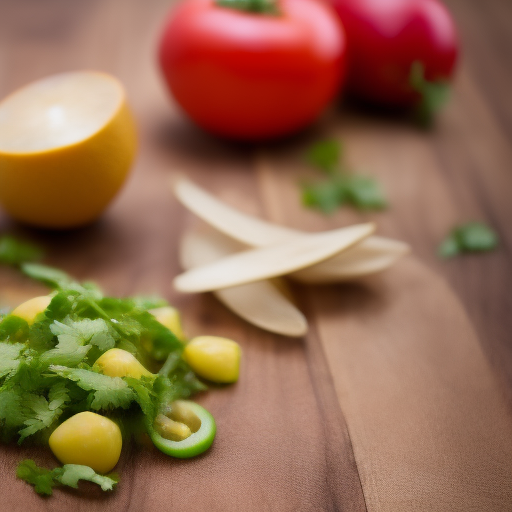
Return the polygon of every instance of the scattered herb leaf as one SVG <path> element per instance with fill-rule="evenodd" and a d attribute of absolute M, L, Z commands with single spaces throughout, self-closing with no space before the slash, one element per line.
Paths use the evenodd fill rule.
<path fill-rule="evenodd" d="M 43 251 L 37 246 L 27 242 L 23 242 L 9 235 L 0 236 L 0 263 L 16 266 L 29 261 L 35 261 L 41 259 L 43 256 Z"/>
<path fill-rule="evenodd" d="M 345 202 L 345 195 L 342 187 L 339 187 L 336 182 L 329 181 L 310 184 L 304 184 L 302 192 L 302 201 L 304 206 L 318 210 L 325 214 L 330 214 L 332 213 Z"/>
<path fill-rule="evenodd" d="M 450 258 L 462 253 L 473 252 L 479 252 L 490 251 L 496 248 L 498 244 L 498 236 L 490 227 L 480 222 L 471 222 L 454 228 L 445 240 L 440 245 L 438 251 L 439 256 L 443 258 Z"/>
<path fill-rule="evenodd" d="M 70 284 L 73 280 L 66 273 L 58 269 L 44 265 L 35 263 L 25 263 L 21 265 L 21 269 L 27 276 L 44 283 L 51 287 L 56 288 L 64 287 Z"/>
<path fill-rule="evenodd" d="M 71 464 L 67 464 L 61 467 L 51 470 L 37 466 L 33 460 L 28 459 L 20 462 L 16 470 L 17 477 L 34 486 L 36 492 L 43 495 L 51 496 L 53 487 L 61 485 L 78 488 L 78 480 L 86 480 L 94 483 L 100 486 L 103 491 L 113 490 L 119 479 L 116 474 L 104 475 L 97 474 L 93 469 L 87 466 Z"/>
<path fill-rule="evenodd" d="M 409 81 L 411 88 L 420 95 L 420 99 L 415 108 L 415 116 L 418 123 L 422 126 L 427 128 L 432 125 L 436 112 L 446 103 L 449 97 L 450 89 L 448 82 L 444 80 L 432 81 L 426 80 L 424 74 L 424 67 L 423 63 L 419 61 L 415 61 L 411 66 Z"/>
<path fill-rule="evenodd" d="M 328 176 L 323 181 L 302 184 L 302 202 L 304 206 L 318 210 L 325 214 L 331 214 L 338 208 L 345 204 L 360 210 L 380 210 L 388 205 L 384 194 L 377 181 L 373 178 L 354 174 L 344 171 L 340 161 L 343 153 L 339 142 L 330 140 L 318 143 L 311 147 L 306 155 L 309 163 L 323 171 Z"/>
<path fill-rule="evenodd" d="M 370 177 L 356 175 L 352 175 L 343 180 L 346 201 L 355 207 L 361 210 L 379 210 L 387 207 L 387 201 L 377 181 Z"/>
<path fill-rule="evenodd" d="M 306 159 L 311 165 L 316 167 L 328 174 L 334 173 L 336 171 L 343 154 L 342 144 L 335 140 L 325 140 L 317 143 L 310 147 L 306 154 Z"/>

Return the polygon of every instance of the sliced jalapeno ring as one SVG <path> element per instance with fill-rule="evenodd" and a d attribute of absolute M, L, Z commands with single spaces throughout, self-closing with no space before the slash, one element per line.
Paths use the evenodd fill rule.
<path fill-rule="evenodd" d="M 210 447 L 214 439 L 216 431 L 216 426 L 213 416 L 204 408 L 192 401 L 179 400 L 172 403 L 165 413 L 157 415 L 152 429 L 151 438 L 154 444 L 159 450 L 168 455 L 179 458 L 189 458 L 201 454 Z"/>

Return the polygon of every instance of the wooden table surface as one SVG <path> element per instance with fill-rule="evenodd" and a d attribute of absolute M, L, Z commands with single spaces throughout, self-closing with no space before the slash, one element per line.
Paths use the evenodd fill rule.
<path fill-rule="evenodd" d="M 232 502 L 202 500 L 212 510 L 458 510 L 448 498 L 437 508 L 419 493 L 397 501 L 368 489 L 372 484 L 361 469 L 357 447 L 354 461 L 353 447 L 357 424 L 350 401 L 340 409 L 331 408 L 334 390 L 340 395 L 356 382 L 329 381 L 319 368 L 340 356 L 327 340 L 336 325 L 319 319 L 329 307 L 326 297 L 339 301 L 357 317 L 363 292 L 358 287 L 324 290 L 296 287 L 297 297 L 314 327 L 301 346 L 260 332 L 234 317 L 209 296 L 182 296 L 173 291 L 170 282 L 179 269 L 176 246 L 191 217 L 169 194 L 165 182 L 179 170 L 234 205 L 277 222 L 307 230 L 327 229 L 366 219 L 376 220 L 379 234 L 410 242 L 415 258 L 404 263 L 399 279 L 413 287 L 433 282 L 428 296 L 411 303 L 425 305 L 424 311 L 408 311 L 404 300 L 402 313 L 414 317 L 419 329 L 428 329 L 429 315 L 437 306 L 453 313 L 454 336 L 473 337 L 467 318 L 441 282 L 417 260 L 444 278 L 461 302 L 479 339 L 468 353 L 484 352 L 477 370 L 497 398 L 501 432 L 509 432 L 512 407 L 512 268 L 510 263 L 512 247 L 512 145 L 512 2 L 505 0 L 447 0 L 460 29 L 463 52 L 450 103 L 438 117 L 435 129 L 425 133 L 403 119 L 342 105 L 331 108 L 315 126 L 294 138 L 264 147 L 235 144 L 213 138 L 190 124 L 167 96 L 156 65 L 156 47 L 159 31 L 170 2 L 162 0 L 0 0 L 0 97 L 33 80 L 66 70 L 97 69 L 113 73 L 124 83 L 139 126 L 140 152 L 129 182 L 100 222 L 90 227 L 64 234 L 34 231 L 15 224 L 0 212 L 0 232 L 18 233 L 42 243 L 48 250 L 48 261 L 82 278 L 97 280 L 110 294 L 160 293 L 183 309 L 189 334 L 208 332 L 243 338 L 246 355 L 272 368 L 268 353 L 289 357 L 291 376 L 310 373 L 313 388 L 308 391 L 323 411 L 319 424 L 312 425 L 312 434 L 324 435 L 328 446 L 323 454 L 325 474 L 305 478 L 300 458 L 294 461 L 298 473 L 279 474 L 291 486 L 307 486 L 311 492 L 303 502 L 287 501 L 287 489 L 265 502 L 265 494 L 238 487 Z M 343 139 L 351 166 L 377 176 L 389 195 L 391 207 L 383 213 L 361 215 L 345 209 L 328 218 L 301 208 L 296 182 L 306 172 L 301 163 L 303 148 L 322 137 Z M 447 262 L 436 258 L 436 246 L 454 224 L 474 219 L 486 221 L 500 233 L 500 249 L 490 254 L 459 257 Z M 512 510 L 511 493 L 499 487 L 511 482 L 505 478 L 483 482 L 460 510 L 483 510 L 481 503 L 487 503 L 487 510 Z M 110 504 L 113 510 L 156 510 L 161 504 L 122 492 L 123 500 L 99 500 L 84 511 Z M 221 417 L 234 407 L 221 403 L 231 392 L 224 390 L 207 400 Z M 50 502 L 34 498 L 26 492 L 32 507 L 65 510 L 65 500 Z M 394 287 L 394 270 L 374 287 L 390 291 L 392 297 L 403 297 Z M 11 286 L 29 286 L 4 268 L 0 278 Z M 17 496 L 5 510 L 25 509 L 24 497 Z M 175 510 L 194 509 L 192 503 L 174 499 Z M 5 484 L 25 493 L 25 488 L 13 478 Z M 248 363 L 251 380 L 265 377 Z M 215 485 L 230 485 L 224 479 L 230 475 L 220 472 Z M 450 489 L 467 477 L 462 467 Z M 359 328 L 349 322 L 343 325 L 357 337 Z M 487 460 L 490 472 L 504 461 Z M 216 453 L 230 447 L 220 439 Z M 303 414 L 313 405 L 304 397 Z M 260 383 L 261 397 L 272 392 Z M 374 333 L 390 320 L 388 312 Z M 8 447 L 5 453 L 16 458 L 15 449 Z M 247 443 L 236 446 L 242 457 Z M 256 465 L 263 460 L 249 457 L 248 462 Z M 343 486 L 335 474 L 342 468 Z M 187 485 L 185 480 L 174 479 L 175 485 Z M 237 401 L 246 414 L 251 408 Z M 286 422 L 274 426 L 286 430 Z M 353 351 L 340 355 L 347 360 Z M 486 374 L 487 362 L 493 375 Z M 261 488 L 273 482 L 260 482 Z"/>

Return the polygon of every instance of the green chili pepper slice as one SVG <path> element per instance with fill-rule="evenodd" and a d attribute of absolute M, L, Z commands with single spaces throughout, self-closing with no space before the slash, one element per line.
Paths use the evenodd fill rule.
<path fill-rule="evenodd" d="M 207 450 L 213 442 L 216 432 L 216 425 L 213 416 L 205 409 L 195 402 L 183 400 L 176 400 L 168 409 L 165 414 L 159 414 L 156 418 L 150 434 L 153 443 L 159 450 L 168 455 L 179 458 L 190 458 L 200 454 Z"/>

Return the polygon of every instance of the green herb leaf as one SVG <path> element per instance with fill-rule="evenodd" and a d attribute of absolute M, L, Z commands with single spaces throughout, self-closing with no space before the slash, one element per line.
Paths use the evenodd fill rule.
<path fill-rule="evenodd" d="M 302 191 L 302 201 L 303 205 L 310 208 L 319 210 L 325 214 L 331 214 L 339 207 L 344 204 L 346 198 L 344 188 L 337 181 L 329 180 L 329 181 L 312 184 L 304 184 Z"/>
<path fill-rule="evenodd" d="M 14 342 L 21 341 L 25 341 L 28 335 L 29 329 L 28 323 L 23 319 L 19 317 L 12 315 L 8 315 L 4 317 L 0 323 L 0 340 L 5 341 Z"/>
<path fill-rule="evenodd" d="M 90 467 L 82 465 L 71 464 L 67 464 L 60 468 L 54 469 L 54 478 L 61 484 L 74 488 L 78 488 L 78 480 L 85 480 L 95 483 L 100 486 L 103 491 L 111 491 L 119 481 L 117 474 L 113 473 L 105 476 L 98 474 Z"/>
<path fill-rule="evenodd" d="M 50 389 L 48 401 L 44 396 L 32 394 L 28 394 L 23 397 L 23 405 L 27 410 L 26 415 L 29 418 L 24 421 L 25 428 L 19 431 L 20 437 L 18 443 L 21 444 L 25 438 L 51 426 L 60 416 L 63 411 L 63 406 L 69 399 L 68 391 L 64 383 L 58 382 Z"/>
<path fill-rule="evenodd" d="M 34 486 L 37 493 L 49 496 L 52 496 L 52 488 L 57 484 L 54 480 L 52 471 L 48 469 L 37 466 L 33 460 L 28 459 L 20 462 L 17 468 L 16 473 L 17 477 Z"/>
<path fill-rule="evenodd" d="M 328 174 L 334 173 L 339 166 L 342 155 L 342 146 L 340 142 L 335 140 L 328 140 L 319 142 L 310 147 L 306 155 L 307 161 L 312 165 L 318 168 Z"/>
<path fill-rule="evenodd" d="M 168 301 L 158 296 L 139 296 L 132 299 L 134 303 L 135 307 L 143 310 L 147 310 L 159 308 L 169 306 Z"/>
<path fill-rule="evenodd" d="M 413 90 L 420 94 L 420 100 L 415 109 L 415 115 L 418 123 L 425 127 L 429 127 L 432 123 L 436 112 L 448 101 L 450 90 L 450 86 L 446 80 L 440 80 L 433 82 L 427 81 L 424 76 L 424 67 L 423 63 L 419 61 L 415 61 L 411 66 L 409 82 Z"/>
<path fill-rule="evenodd" d="M 0 263 L 16 266 L 29 261 L 35 261 L 41 259 L 44 254 L 41 248 L 29 243 L 21 241 L 11 236 L 5 236 L 0 237 Z"/>
<path fill-rule="evenodd" d="M 107 323 L 102 319 L 86 319 L 74 321 L 67 317 L 64 322 L 54 321 L 50 326 L 50 330 L 58 339 L 58 343 L 55 348 L 46 352 L 41 356 L 42 360 L 65 366 L 75 366 L 83 360 L 93 345 L 97 346 L 101 352 L 111 349 L 115 346 L 115 340 Z"/>
<path fill-rule="evenodd" d="M 17 477 L 34 486 L 36 492 L 48 496 L 52 495 L 52 489 L 56 486 L 63 485 L 78 489 L 78 480 L 85 480 L 95 483 L 100 486 L 103 491 L 108 491 L 113 490 L 119 479 L 116 474 L 111 474 L 106 476 L 97 474 L 93 469 L 87 466 L 71 464 L 67 464 L 61 467 L 51 470 L 37 466 L 33 460 L 28 459 L 20 462 L 16 470 Z"/>
<path fill-rule="evenodd" d="M 358 209 L 363 210 L 376 210 L 386 208 L 387 202 L 385 197 L 377 181 L 370 177 L 355 175 L 347 177 L 344 183 L 344 194 L 348 202 Z"/>
<path fill-rule="evenodd" d="M 438 249 L 438 255 L 442 258 L 450 258 L 455 256 L 459 254 L 460 250 L 458 242 L 456 237 L 451 233 L 441 244 Z"/>
<path fill-rule="evenodd" d="M 61 270 L 41 264 L 33 263 L 26 263 L 21 265 L 22 272 L 33 279 L 40 281 L 49 286 L 55 288 L 64 288 L 73 282 L 69 275 Z"/>
<path fill-rule="evenodd" d="M 327 175 L 326 179 L 317 183 L 302 183 L 302 202 L 304 206 L 318 210 L 325 214 L 330 214 L 343 205 L 347 204 L 359 210 L 379 210 L 387 207 L 387 201 L 378 183 L 374 178 L 352 174 L 341 171 L 340 158 L 342 153 L 340 144 L 336 141 L 325 141 L 314 145 L 307 154 L 307 158 L 310 163 L 323 170 Z"/>
<path fill-rule="evenodd" d="M 496 248 L 498 244 L 498 236 L 490 227 L 480 222 L 471 222 L 454 228 L 447 238 L 440 245 L 438 251 L 439 256 L 443 258 L 449 258 L 461 253 L 470 252 L 479 252 L 490 251 Z"/>
<path fill-rule="evenodd" d="M 98 373 L 89 370 L 69 368 L 63 366 L 53 365 L 48 369 L 60 376 L 76 382 L 80 388 L 89 391 L 93 391 L 93 399 L 91 403 L 91 408 L 95 410 L 106 409 L 113 409 L 119 407 L 127 409 L 136 398 L 133 392 L 124 380 L 118 377 L 112 377 Z"/>
<path fill-rule="evenodd" d="M 0 342 L 0 379 L 14 372 L 16 372 L 19 366 L 20 362 L 18 359 L 21 353 L 24 349 L 25 345 L 21 343 L 10 343 Z"/>
<path fill-rule="evenodd" d="M 20 389 L 9 389 L 3 390 L 0 394 L 0 419 L 2 440 L 7 441 L 11 440 L 13 436 L 17 433 L 18 429 L 23 426 L 26 419 L 26 411 L 22 403 L 22 393 Z"/>

